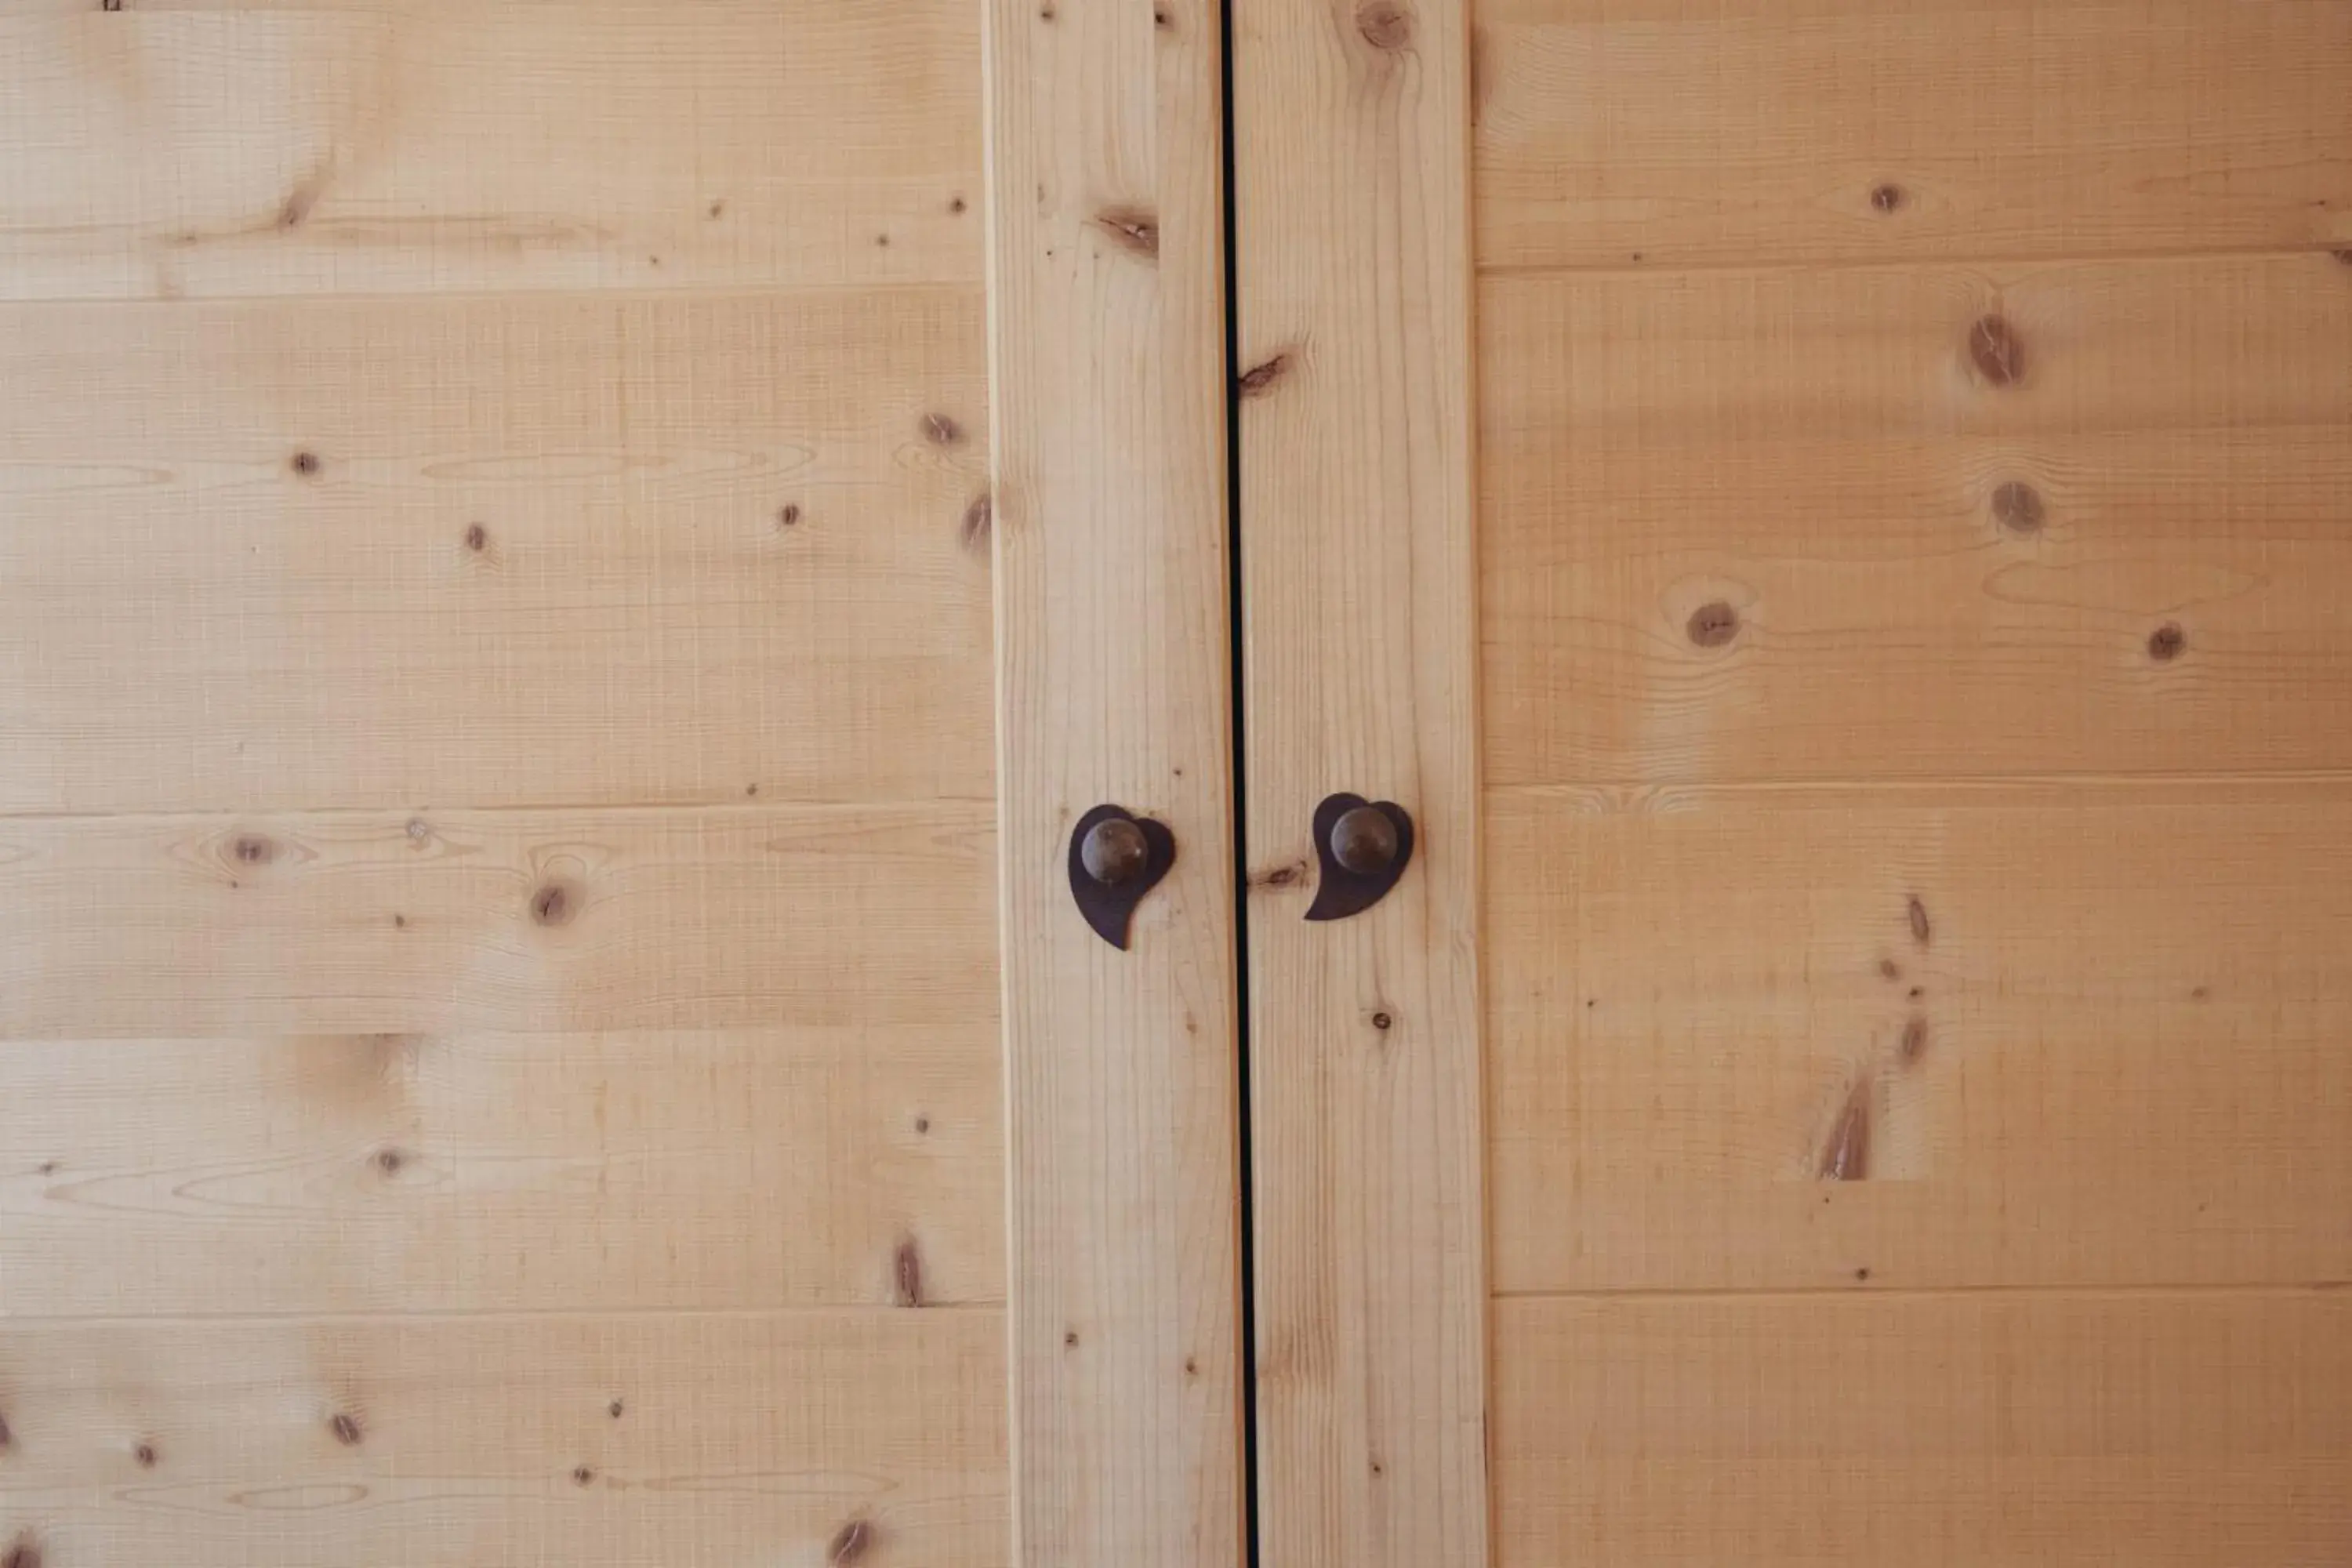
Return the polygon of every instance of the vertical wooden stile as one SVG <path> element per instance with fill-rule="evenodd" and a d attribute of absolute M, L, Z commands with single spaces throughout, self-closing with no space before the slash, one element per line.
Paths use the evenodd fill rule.
<path fill-rule="evenodd" d="M 1234 50 L 1246 821 L 1262 1563 L 1268 1568 L 1476 1568 L 1486 1560 L 1477 739 L 1468 223 L 1468 16 L 1463 0 L 1237 0 Z M 1342 791 L 1404 805 L 1420 839 L 1403 880 L 1381 904 L 1345 922 L 1304 923 L 1318 863 L 1309 824 L 1318 801 Z"/>
<path fill-rule="evenodd" d="M 1234 881 L 1232 833 L 1220 27 L 1205 0 L 993 0 L 987 20 L 992 380 L 997 442 L 991 512 L 996 567 L 1003 973 L 1007 1080 L 1014 1561 L 1029 1568 L 1235 1563 L 1242 1554 Z M 1098 940 L 1073 909 L 1064 855 L 1075 822 L 1104 802 L 1165 822 L 1179 844 L 1174 869 L 1139 909 L 1129 952 Z"/>

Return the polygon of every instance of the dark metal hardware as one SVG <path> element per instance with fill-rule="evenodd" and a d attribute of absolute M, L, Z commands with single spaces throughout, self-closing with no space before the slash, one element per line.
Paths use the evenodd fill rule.
<path fill-rule="evenodd" d="M 1150 849 L 1141 827 L 1131 819 L 1112 816 L 1096 823 L 1079 843 L 1082 867 L 1096 882 L 1115 889 L 1129 882 L 1147 868 Z"/>
<path fill-rule="evenodd" d="M 1172 867 L 1176 850 L 1173 835 L 1166 826 L 1151 818 L 1139 818 L 1116 805 L 1101 805 L 1087 812 L 1075 826 L 1068 849 L 1068 874 L 1075 902 L 1091 928 L 1112 946 L 1124 950 L 1129 946 L 1129 929 L 1133 910 Z"/>
<path fill-rule="evenodd" d="M 1309 921 L 1336 921 L 1357 914 L 1377 903 L 1401 879 L 1411 860 L 1414 841 L 1413 824 L 1402 807 L 1391 802 L 1368 802 L 1359 795 L 1342 793 L 1327 797 L 1314 813 L 1313 836 L 1321 870 L 1316 897 L 1305 918 Z"/>
<path fill-rule="evenodd" d="M 1329 836 L 1333 858 L 1343 869 L 1359 876 L 1376 877 L 1395 862 L 1401 837 L 1393 819 L 1377 806 L 1365 805 L 1347 809 L 1336 821 Z"/>

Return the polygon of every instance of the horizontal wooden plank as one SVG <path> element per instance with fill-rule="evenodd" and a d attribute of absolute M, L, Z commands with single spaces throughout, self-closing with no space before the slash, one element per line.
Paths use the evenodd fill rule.
<path fill-rule="evenodd" d="M 962 290 L 0 308 L 0 811 L 173 810 L 992 795 L 992 653 L 986 539 L 967 540 L 966 512 L 987 481 L 982 300 Z"/>
<path fill-rule="evenodd" d="M 52 1565 L 171 1563 L 194 1568 L 310 1568 L 331 1562 L 469 1568 L 487 1563 L 821 1563 L 872 1552 L 866 1561 L 992 1568 L 1008 1561 L 1003 1315 L 981 1311 L 822 1312 L 688 1317 L 432 1318 L 0 1327 L 0 1408 L 10 1436 L 0 1486 L 5 1540 Z"/>
<path fill-rule="evenodd" d="M 210 1041 L 66 1041 L 0 1044 L 0 1317 L 937 1304 L 1003 1301 L 1001 1051 L 985 1008 L 965 1025 L 578 1037 L 355 1036 Z"/>
<path fill-rule="evenodd" d="M 93 0 L 75 13 L 0 18 L 11 90 L 0 101 L 0 298 L 22 300 L 980 280 L 982 277 L 979 18 L 970 6 L 924 0 L 876 7 L 776 6 L 752 0 L 658 4 L 349 6 L 187 13 L 137 5 L 110 16 Z"/>
<path fill-rule="evenodd" d="M 1482 601 L 1488 777 L 1495 784 L 1899 778 L 2026 773 L 2342 767 L 2351 755 L 2352 693 L 2339 584 L 2352 569 L 2352 462 L 2341 435 L 2352 419 L 2352 268 L 2320 257 L 1995 268 L 1486 279 L 1481 313 Z M 1986 375 L 1970 341 L 1993 317 L 2011 355 Z"/>
<path fill-rule="evenodd" d="M 992 809 L 985 805 L 942 805 L 628 811 L 361 813 L 291 816 L 22 818 L 0 822 L 0 1039 L 491 1030 L 531 1033 L 742 1026 L 992 1026 L 996 1007 Z"/>
<path fill-rule="evenodd" d="M 331 14 L 353 12 L 398 16 L 472 10 L 477 0 L 98 0 L 94 5 L 91 0 L 9 0 L 8 16 L 18 18 L 36 16 L 79 16 L 95 9 L 126 14 L 295 12 Z M 642 12 L 650 0 L 505 0 L 510 10 L 527 7 L 559 8 L 576 16 L 613 11 Z"/>
<path fill-rule="evenodd" d="M 2352 368 L 2338 351 L 2352 334 L 2352 267 L 2326 255 L 2279 255 L 2125 261 L 1595 276 L 1566 273 L 1485 278 L 1480 286 L 1481 429 L 1497 437 L 1543 430 L 1562 456 L 1598 461 L 1634 444 L 1697 454 L 1791 438 L 2140 432 L 2326 424 L 2352 416 Z M 1975 333 L 1989 316 L 2001 323 L 2007 355 L 1992 359 Z"/>
<path fill-rule="evenodd" d="M 2137 1296 L 1801 1297 L 1513 1301 L 1497 1306 L 1494 1473 L 1497 1564 L 1785 1568 L 1900 1563 L 1927 1568 L 2009 1568 L 2100 1562 L 2181 1568 L 2340 1563 L 2352 1544 L 2352 1293 L 2283 1292 Z"/>
<path fill-rule="evenodd" d="M 2352 781 L 1857 789 L 1495 792 L 1488 796 L 1488 1026 L 1494 1280 L 1497 1291 L 1814 1287 L 2180 1284 L 2352 1280 L 2352 1143 L 2351 980 L 2342 960 L 2352 917 Z"/>
<path fill-rule="evenodd" d="M 1479 9 L 1476 249 L 1482 266 L 1665 266 L 1934 258 L 1998 258 L 2347 245 L 2352 234 L 2352 19 L 2336 0 L 1498 0 Z"/>

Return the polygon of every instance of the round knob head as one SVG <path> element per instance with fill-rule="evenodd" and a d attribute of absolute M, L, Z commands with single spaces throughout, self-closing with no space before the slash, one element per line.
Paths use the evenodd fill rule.
<path fill-rule="evenodd" d="M 1397 826 L 1386 814 L 1369 805 L 1352 807 L 1339 817 L 1330 833 L 1330 847 L 1334 858 L 1342 868 L 1360 876 L 1378 875 L 1392 864 L 1400 848 Z"/>
<path fill-rule="evenodd" d="M 1096 824 L 1087 834 L 1080 846 L 1081 863 L 1087 875 L 1107 887 L 1117 887 L 1133 880 L 1145 870 L 1150 858 L 1149 845 L 1140 827 L 1132 820 L 1112 816 Z"/>

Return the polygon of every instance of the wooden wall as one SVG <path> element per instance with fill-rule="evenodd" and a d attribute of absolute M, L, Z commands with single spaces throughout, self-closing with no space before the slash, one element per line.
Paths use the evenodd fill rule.
<path fill-rule="evenodd" d="M 1489 0 L 1478 6 L 1475 171 L 1484 676 L 1495 1559 L 1499 1563 L 2323 1563 L 2352 1554 L 2352 6 L 2312 1 L 2030 4 L 1977 0 Z"/>
<path fill-rule="evenodd" d="M 99 1564 L 1002 1563 L 1009 1551 L 989 555 L 978 10 L 925 0 L 842 9 L 734 0 L 26 5 L 0 10 L 0 1549 L 13 1568 Z"/>
<path fill-rule="evenodd" d="M 2352 1098 L 2346 530 L 2352 501 L 2352 9 L 2335 0 L 1496 0 L 1474 10 L 1366 0 L 1338 27 L 1317 7 L 1238 9 L 1241 189 L 1244 578 L 1252 584 L 1252 712 L 1254 968 L 1263 1001 L 1260 1095 L 1262 1201 L 1260 1391 L 1276 1562 L 1483 1562 L 1502 1563 L 2331 1563 L 2352 1554 Z M 600 0 L 16 0 L 0 18 L 0 1533 L 5 1564 L 1001 1563 L 1012 1550 L 990 596 L 988 408 L 979 7 Z M 1000 246 L 1087 228 L 1104 319 L 1206 379 L 1215 360 L 1202 15 L 1179 5 L 1087 37 L 1168 93 L 1145 115 L 1083 74 L 1042 107 L 1108 139 L 1032 148 L 1060 189 Z M 1240 1501 L 1214 1469 L 1235 1392 L 1183 1358 L 1232 1326 L 1161 1298 L 1055 1373 L 1115 1430 L 1175 1410 L 1203 1463 L 1032 1521 L 1033 1539 L 1226 1544 Z M 1296 922 L 1301 803 L 1342 787 L 1412 799 L 1436 822 L 1412 893 L 1309 952 Z M 1089 418 L 1212 519 L 1218 408 L 1190 380 L 1109 387 Z M 1102 987 L 1038 1029 L 1034 1103 L 1098 1070 L 1150 1128 L 1158 1065 L 1084 1058 Z M 1222 823 L 1221 729 L 1118 742 L 1123 774 Z M 1232 1268 L 1229 1201 L 1206 1180 L 1165 1210 L 1195 1280 Z M 1204 926 L 1153 972 L 1157 998 L 1230 1004 L 1229 949 Z M 1166 202 L 1108 259 L 1087 181 L 1108 171 Z M 1026 1234 L 1126 1214 L 1083 1164 L 1129 1147 L 1098 1131 L 1055 1209 Z M 1122 469 L 1056 465 L 1045 444 L 1023 504 L 1093 506 Z M 1475 486 L 1478 693 L 1465 695 L 1464 523 Z M 1223 560 L 1152 523 L 1127 543 L 1208 582 Z M 1024 1320 L 1041 1358 L 1094 1344 L 1043 1295 Z M 1149 1037 L 1213 1112 L 1223 1058 Z M 1347 511 L 1370 544 L 1328 557 L 1296 527 Z M 1194 1173 L 1233 1169 L 1207 1114 L 1174 1151 Z M 1313 188 L 1344 159 L 1377 174 L 1365 205 Z M 1365 657 L 1374 605 L 1405 607 L 1409 637 Z M 1118 577 L 1066 630 L 1132 604 Z M 1223 646 L 1189 613 L 1153 634 Z"/>

